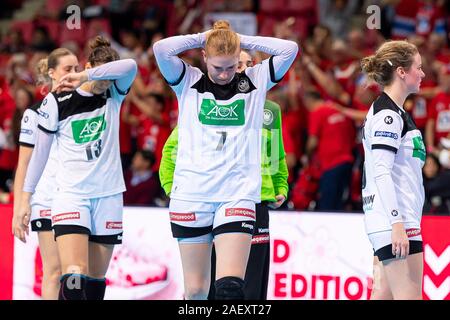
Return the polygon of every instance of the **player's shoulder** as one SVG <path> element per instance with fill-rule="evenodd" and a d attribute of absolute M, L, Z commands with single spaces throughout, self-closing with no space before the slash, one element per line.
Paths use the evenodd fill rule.
<path fill-rule="evenodd" d="M 48 94 L 51 95 L 56 103 L 59 105 L 57 106 L 63 106 L 67 104 L 69 104 L 75 99 L 79 98 L 80 95 L 78 94 L 76 90 L 72 91 L 69 91 L 57 93 L 52 93 Z M 48 95 L 46 98 L 49 97 Z"/>
<path fill-rule="evenodd" d="M 400 118 L 402 114 L 402 111 L 395 103 L 387 94 L 383 92 L 373 103 L 373 114 L 376 115 L 380 113 L 383 114 L 397 114 Z"/>
<path fill-rule="evenodd" d="M 44 100 L 39 100 L 39 101 L 29 106 L 25 111 L 25 113 L 33 113 L 37 114 L 39 112 L 37 111 L 41 105 L 43 101 Z"/>

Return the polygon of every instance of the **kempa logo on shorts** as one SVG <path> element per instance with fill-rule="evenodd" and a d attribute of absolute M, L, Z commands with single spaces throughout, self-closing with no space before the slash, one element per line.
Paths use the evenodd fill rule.
<path fill-rule="evenodd" d="M 52 222 L 54 223 L 65 220 L 71 220 L 80 219 L 80 212 L 67 212 L 69 213 L 65 213 L 53 216 L 52 218 Z"/>
<path fill-rule="evenodd" d="M 199 118 L 200 122 L 207 125 L 237 126 L 245 124 L 245 101 L 241 99 L 235 101 L 231 104 L 225 105 L 218 105 L 214 99 L 203 99 L 200 109 Z"/>
<path fill-rule="evenodd" d="M 106 122 L 103 113 L 103 115 L 96 117 L 88 119 L 79 120 L 75 120 L 71 122 L 73 136 L 76 143 L 80 144 L 96 140 L 100 137 L 101 133 L 106 129 Z"/>
<path fill-rule="evenodd" d="M 225 216 L 240 216 L 249 217 L 255 219 L 255 212 L 252 210 L 244 208 L 229 208 L 225 210 Z"/>
<path fill-rule="evenodd" d="M 122 229 L 122 222 L 115 222 L 110 221 L 106 222 L 106 229 Z"/>
<path fill-rule="evenodd" d="M 398 211 L 396 210 L 392 210 L 391 213 L 391 215 L 395 217 L 398 216 Z"/>
<path fill-rule="evenodd" d="M 170 220 L 173 221 L 195 221 L 196 219 L 195 213 L 178 213 L 170 212 Z"/>
<path fill-rule="evenodd" d="M 421 230 L 419 229 L 414 228 L 410 229 L 407 229 L 405 230 L 408 237 L 413 237 L 421 235 Z"/>
<path fill-rule="evenodd" d="M 255 229 L 254 228 L 253 225 L 243 222 L 242 221 L 241 227 L 243 228 L 247 228 L 251 230 Z"/>
<path fill-rule="evenodd" d="M 47 210 L 40 210 L 39 213 L 40 217 L 50 217 L 51 215 L 51 210 L 49 209 L 45 209 Z"/>

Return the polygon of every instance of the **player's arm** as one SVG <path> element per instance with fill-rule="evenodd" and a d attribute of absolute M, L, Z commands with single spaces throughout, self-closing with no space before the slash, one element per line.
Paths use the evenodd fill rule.
<path fill-rule="evenodd" d="M 20 215 L 19 210 L 21 197 L 26 173 L 32 154 L 36 137 L 36 127 L 34 111 L 27 109 L 24 114 L 21 123 L 21 131 L 19 139 L 19 149 L 18 162 L 14 179 L 14 211 L 12 223 L 12 231 L 15 236 L 22 241 L 25 242 L 25 234 L 28 234 L 28 224 L 26 221 L 27 217 Z"/>
<path fill-rule="evenodd" d="M 38 110 L 38 127 L 35 145 L 31 158 L 29 162 L 24 182 L 23 191 L 20 202 L 20 212 L 29 217 L 31 212 L 30 203 L 31 195 L 33 194 L 46 165 L 50 152 L 54 136 L 58 128 L 58 105 L 53 94 L 49 93 L 46 97 Z"/>
<path fill-rule="evenodd" d="M 126 95 L 137 73 L 137 63 L 132 59 L 123 59 L 106 63 L 94 68 L 87 69 L 81 72 L 74 73 L 70 73 L 62 77 L 58 83 L 56 90 L 59 91 L 63 88 L 74 89 L 86 81 L 97 80 L 109 80 L 114 81 L 114 84 L 118 92 L 122 95 Z"/>
<path fill-rule="evenodd" d="M 206 32 L 203 33 L 175 36 L 160 40 L 154 43 L 153 50 L 157 63 L 161 73 L 167 82 L 172 86 L 179 84 L 183 78 L 186 70 L 186 65 L 178 56 L 178 54 L 191 49 L 199 48 L 203 48 L 206 41 Z"/>
<path fill-rule="evenodd" d="M 161 161 L 160 163 L 159 174 L 161 185 L 168 196 L 170 195 L 173 183 L 173 177 L 175 168 L 176 158 L 178 143 L 178 127 L 175 127 L 166 142 L 163 148 Z"/>
<path fill-rule="evenodd" d="M 241 49 L 260 51 L 271 55 L 269 62 L 270 80 L 274 83 L 281 81 L 281 80 L 292 64 L 296 57 L 298 52 L 298 44 L 293 41 L 270 37 L 254 36 L 240 35 L 241 45 Z"/>
<path fill-rule="evenodd" d="M 277 133 L 276 139 L 278 146 L 278 154 L 278 170 L 271 176 L 273 183 L 276 197 L 277 201 L 274 207 L 277 208 L 287 199 L 287 195 L 289 190 L 288 183 L 288 170 L 282 135 L 282 116 L 280 106 L 276 105 L 277 116 L 276 117 L 276 121 L 274 125 L 275 132 Z M 274 150 L 272 147 L 269 149 Z"/>

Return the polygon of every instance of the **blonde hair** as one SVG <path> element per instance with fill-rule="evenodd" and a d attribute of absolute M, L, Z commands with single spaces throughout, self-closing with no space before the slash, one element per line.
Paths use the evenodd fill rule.
<path fill-rule="evenodd" d="M 208 56 L 215 55 L 238 55 L 240 52 L 240 39 L 237 33 L 232 30 L 228 21 L 224 20 L 217 20 L 213 26 L 213 30 L 208 33 L 205 46 L 205 50 Z"/>
<path fill-rule="evenodd" d="M 63 48 L 57 48 L 51 52 L 47 58 L 40 59 L 36 66 L 37 74 L 37 81 L 38 85 L 48 83 L 46 84 L 51 84 L 52 80 L 48 74 L 49 69 L 56 69 L 60 61 L 59 60 L 61 57 L 69 55 L 75 55 L 69 49 Z"/>
<path fill-rule="evenodd" d="M 403 67 L 405 70 L 409 70 L 413 62 L 413 56 L 419 52 L 415 45 L 403 40 L 399 41 L 390 41 L 386 42 L 379 47 L 375 54 L 364 58 L 361 61 L 361 68 L 368 76 L 370 78 L 374 80 L 379 84 L 383 86 L 389 85 L 393 80 L 394 71 L 399 67 Z"/>

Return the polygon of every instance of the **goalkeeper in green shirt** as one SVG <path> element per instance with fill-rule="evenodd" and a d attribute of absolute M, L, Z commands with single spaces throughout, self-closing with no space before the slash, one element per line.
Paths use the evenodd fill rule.
<path fill-rule="evenodd" d="M 269 208 L 275 209 L 280 207 L 287 198 L 288 188 L 288 172 L 282 138 L 281 125 L 281 113 L 280 106 L 274 102 L 266 100 L 264 107 L 264 121 L 262 133 L 261 169 L 262 178 L 261 203 L 256 204 L 256 222 L 252 240 L 252 245 L 246 272 L 244 290 L 246 300 L 265 300 L 267 296 L 267 290 L 269 274 L 270 256 L 269 217 Z M 178 137 L 178 128 L 175 127 L 164 146 L 159 172 L 161 184 L 167 195 L 170 196 L 173 180 L 177 153 Z M 251 67 L 253 63 L 251 55 L 245 51 L 241 51 L 239 61 L 238 72 L 243 72 L 247 67 Z M 211 280 L 215 280 L 215 255 L 213 249 L 211 268 Z M 213 299 L 214 288 L 212 284 L 208 298 Z"/>

